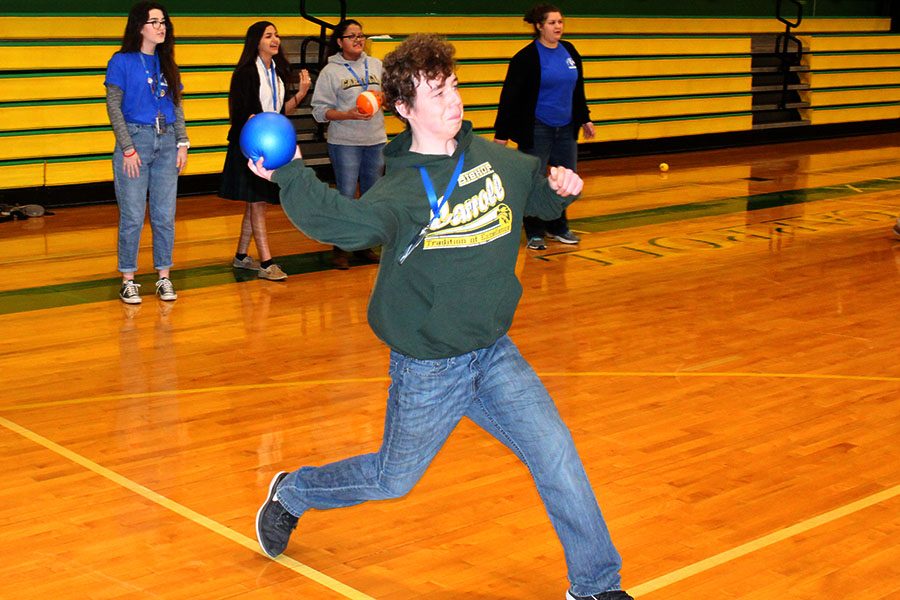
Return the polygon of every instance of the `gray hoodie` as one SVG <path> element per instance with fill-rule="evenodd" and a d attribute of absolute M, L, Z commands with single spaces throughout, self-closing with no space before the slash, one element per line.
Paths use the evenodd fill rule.
<path fill-rule="evenodd" d="M 346 111 L 355 107 L 357 98 L 364 89 L 356 78 L 365 79 L 366 67 L 368 63 L 368 90 L 382 92 L 382 63 L 379 59 L 367 56 L 364 51 L 358 60 L 349 62 L 339 53 L 331 56 L 317 79 L 312 99 L 312 115 L 319 123 L 329 123 L 327 137 L 328 143 L 340 145 L 369 146 L 386 142 L 384 115 L 380 110 L 369 120 L 345 120 L 328 122 L 324 114 L 331 109 Z"/>

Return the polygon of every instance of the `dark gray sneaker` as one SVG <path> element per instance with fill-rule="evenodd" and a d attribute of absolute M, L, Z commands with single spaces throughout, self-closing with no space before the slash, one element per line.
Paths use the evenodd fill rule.
<path fill-rule="evenodd" d="M 565 232 L 557 234 L 555 233 L 547 233 L 546 236 L 548 239 L 552 239 L 565 244 L 576 244 L 580 243 L 581 239 L 575 234 L 570 230 L 566 230 Z"/>
<path fill-rule="evenodd" d="M 566 596 L 566 600 L 635 600 L 630 595 L 623 591 L 619 590 L 615 590 L 587 596 L 577 596 L 571 593 L 571 591 L 567 592 Z"/>
<path fill-rule="evenodd" d="M 546 245 L 541 237 L 529 237 L 526 247 L 533 250 L 546 250 Z"/>
<path fill-rule="evenodd" d="M 288 544 L 289 539 L 298 522 L 298 518 L 289 513 L 280 503 L 277 498 L 277 490 L 279 483 L 289 474 L 286 472 L 279 472 L 273 478 L 270 484 L 268 495 L 257 514 L 256 521 L 256 529 L 258 541 L 263 552 L 274 559 L 284 552 Z"/>

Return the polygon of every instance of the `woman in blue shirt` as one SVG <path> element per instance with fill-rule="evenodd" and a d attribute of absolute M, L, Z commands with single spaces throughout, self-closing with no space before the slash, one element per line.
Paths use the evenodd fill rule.
<path fill-rule="evenodd" d="M 584 139 L 593 139 L 595 131 L 586 102 L 581 58 L 573 45 L 561 39 L 563 32 L 563 17 L 558 8 L 547 3 L 532 7 L 523 19 L 534 26 L 535 40 L 517 53 L 511 60 L 501 94 L 495 125 L 495 141 L 504 145 L 510 140 L 516 141 L 519 149 L 540 159 L 545 169 L 548 164 L 564 166 L 575 171 L 577 162 L 577 141 L 579 130 L 583 131 Z M 581 240 L 569 230 L 565 211 L 559 218 L 552 221 L 544 221 L 534 217 L 525 217 L 524 224 L 529 249 L 545 250 L 544 236 L 568 244 L 576 244 Z"/>
<path fill-rule="evenodd" d="M 153 262 L 159 276 L 155 290 L 161 300 L 172 301 L 178 298 L 169 276 L 172 260 L 177 179 L 187 162 L 187 151 L 190 145 L 186 132 L 182 102 L 182 89 L 179 70 L 174 60 L 174 35 L 172 23 L 164 6 L 154 2 L 138 2 L 130 10 L 121 47 L 111 58 L 106 71 L 107 109 L 116 140 L 113 156 L 114 182 L 119 213 L 118 240 L 118 269 L 124 278 L 118 295 L 127 304 L 140 304 L 139 284 L 134 282 L 140 240 L 149 194 L 150 216 L 153 239 Z"/>

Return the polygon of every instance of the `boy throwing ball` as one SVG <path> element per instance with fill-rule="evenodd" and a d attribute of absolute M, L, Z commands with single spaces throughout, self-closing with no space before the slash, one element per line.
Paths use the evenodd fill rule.
<path fill-rule="evenodd" d="M 386 174 L 358 201 L 348 200 L 317 179 L 298 159 L 274 172 L 250 163 L 255 173 L 280 185 L 282 206 L 293 223 L 312 238 L 350 250 L 382 246 L 381 261 L 367 316 L 374 332 L 392 349 L 384 441 L 379 452 L 277 474 L 257 515 L 257 536 L 264 552 L 274 558 L 283 552 L 300 517 L 309 509 L 325 510 L 403 496 L 413 488 L 458 422 L 466 416 L 510 448 L 528 467 L 565 552 L 569 581 L 568 600 L 631 600 L 620 588 L 620 561 L 569 432 L 539 379 L 507 335 L 522 289 L 514 273 L 523 215 L 554 219 L 582 190 L 582 180 L 571 170 L 554 167 L 546 178 L 536 158 L 496 145 L 473 134 L 471 123 L 463 120 L 463 105 L 457 89 L 452 46 L 437 35 L 412 35 L 384 59 L 384 104 L 408 124 L 408 129 L 385 146 Z"/>

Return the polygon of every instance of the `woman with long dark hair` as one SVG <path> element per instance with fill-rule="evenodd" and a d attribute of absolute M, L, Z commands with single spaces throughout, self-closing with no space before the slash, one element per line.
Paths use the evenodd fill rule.
<path fill-rule="evenodd" d="M 516 53 L 510 62 L 502 90 L 495 125 L 495 141 L 505 145 L 510 138 L 518 144 L 519 149 L 540 159 L 544 168 L 549 164 L 563 166 L 575 171 L 577 162 L 577 140 L 580 129 L 586 139 L 592 139 L 596 133 L 586 102 L 581 57 L 573 45 L 561 39 L 564 30 L 562 14 L 558 8 L 550 4 L 539 4 L 526 13 L 523 20 L 534 27 L 535 40 Z M 581 240 L 569 229 L 566 212 L 550 222 L 529 216 L 524 219 L 527 247 L 534 250 L 546 250 L 545 237 L 567 244 L 576 244 Z"/>
<path fill-rule="evenodd" d="M 320 123 L 328 123 L 327 145 L 339 192 L 343 195 L 352 198 L 365 193 L 383 175 L 384 165 L 383 150 L 386 140 L 383 111 L 377 110 L 371 115 L 357 110 L 357 99 L 363 91 L 382 92 L 382 61 L 367 55 L 364 50 L 367 37 L 358 21 L 346 18 L 336 26 L 329 43 L 330 58 L 318 77 L 312 100 L 313 117 Z M 333 261 L 337 269 L 349 269 L 349 253 L 334 245 Z M 364 262 L 377 262 L 378 256 L 370 249 L 355 252 Z"/>
<path fill-rule="evenodd" d="M 114 182 L 119 213 L 118 240 L 118 269 L 124 278 L 118 295 L 127 304 L 140 304 L 139 284 L 134 282 L 140 238 L 149 195 L 150 217 L 153 239 L 153 263 L 159 275 L 155 290 L 161 300 L 172 301 L 178 297 L 169 278 L 174 242 L 174 225 L 178 176 L 187 164 L 187 151 L 190 146 L 185 127 L 180 74 L 174 56 L 174 28 L 165 7 L 155 2 L 139 2 L 133 6 L 129 14 L 121 47 L 109 61 L 105 78 L 107 110 L 116 140 L 113 156 Z"/>
<path fill-rule="evenodd" d="M 231 124 L 228 134 L 228 146 L 219 194 L 222 198 L 246 202 L 236 254 L 232 263 L 235 268 L 256 270 L 259 278 L 276 281 L 286 279 L 287 275 L 272 259 L 267 237 L 266 218 L 267 205 L 279 203 L 278 187 L 253 175 L 248 169 L 239 144 L 241 130 L 246 122 L 256 114 L 263 112 L 294 113 L 310 87 L 310 75 L 305 69 L 301 71 L 298 92 L 288 92 L 287 82 L 290 78 L 290 65 L 283 52 L 276 26 L 268 21 L 260 21 L 250 26 L 246 32 L 243 50 L 232 76 L 229 94 L 229 112 Z M 251 238 L 255 241 L 260 260 L 256 261 L 248 255 Z"/>

